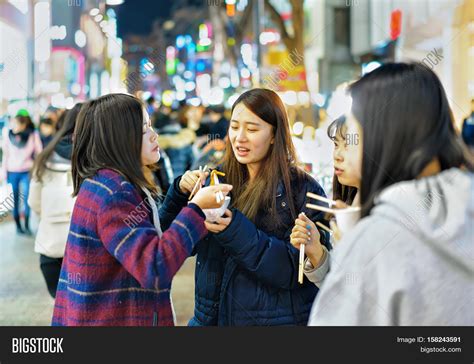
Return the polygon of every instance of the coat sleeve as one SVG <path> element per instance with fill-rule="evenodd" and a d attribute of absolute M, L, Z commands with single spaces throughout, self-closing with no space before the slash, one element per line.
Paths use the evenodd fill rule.
<path fill-rule="evenodd" d="M 297 285 L 297 257 L 295 253 L 290 250 L 289 242 L 267 235 L 264 231 L 260 230 L 238 210 L 232 209 L 233 216 L 231 224 L 222 232 L 216 235 L 218 241 L 238 263 L 258 278 L 267 284 L 278 288 L 289 289 Z"/>
<path fill-rule="evenodd" d="M 293 225 L 288 227 L 285 234 L 284 239 L 279 239 L 257 228 L 254 223 L 244 216 L 239 210 L 233 209 L 233 216 L 231 224 L 222 232 L 216 235 L 217 239 L 221 244 L 236 260 L 241 265 L 260 279 L 266 283 L 277 288 L 288 289 L 294 288 L 298 286 L 299 251 L 290 244 L 290 236 Z M 323 214 L 313 210 L 309 211 L 303 209 L 306 213 L 308 217 L 314 221 L 323 221 Z M 327 246 L 328 238 L 326 232 L 320 232 L 322 243 Z M 324 192 L 320 186 L 316 184 L 316 188 L 312 189 L 317 194 L 324 195 Z M 304 190 L 298 192 L 306 194 L 308 186 Z"/>
<path fill-rule="evenodd" d="M 411 262 L 412 244 L 402 244 L 405 240 L 399 236 L 400 232 L 400 226 L 392 221 L 385 224 L 381 220 L 369 217 L 361 220 L 351 231 L 349 235 L 342 238 L 336 250 L 330 257 L 331 270 L 324 280 L 314 303 L 308 322 L 309 326 L 388 326 L 404 324 L 400 316 L 408 312 L 407 303 L 423 296 L 419 286 L 419 280 L 413 278 L 412 266 L 419 266 L 418 262 Z M 430 306 L 425 297 L 415 305 L 411 305 L 414 312 L 422 317 L 426 317 L 426 312 L 418 308 Z"/>
<path fill-rule="evenodd" d="M 39 182 L 35 177 L 31 178 L 30 183 L 28 199 L 27 203 L 31 208 L 37 215 L 40 215 L 41 211 L 42 193 L 42 188 L 43 184 L 40 182 Z"/>
<path fill-rule="evenodd" d="M 188 195 L 183 193 L 179 190 L 179 185 L 181 178 L 181 176 L 174 180 L 174 181 L 170 186 L 163 202 L 159 210 L 160 222 L 162 230 L 164 231 L 168 229 L 173 221 L 182 209 L 182 208 L 186 206 L 188 202 Z"/>
<path fill-rule="evenodd" d="M 304 269 L 304 273 L 307 278 L 317 286 L 320 287 L 329 271 L 330 267 L 330 257 L 329 252 L 325 246 L 322 247 L 325 251 L 323 259 L 318 265 L 320 266 L 314 267 L 308 257 L 305 260 Z"/>
<path fill-rule="evenodd" d="M 101 241 L 110 254 L 114 256 L 133 277 L 140 283 L 142 287 L 156 290 L 169 288 L 172 279 L 192 250 L 194 246 L 207 232 L 204 225 L 204 216 L 197 205 L 192 204 L 181 211 L 168 229 L 159 237 L 156 230 L 148 218 L 133 219 L 139 223 L 133 225 L 127 223 L 130 213 L 137 210 L 137 206 L 130 193 L 124 192 L 116 192 L 109 196 L 103 203 L 103 207 L 98 213 L 98 234 Z"/>

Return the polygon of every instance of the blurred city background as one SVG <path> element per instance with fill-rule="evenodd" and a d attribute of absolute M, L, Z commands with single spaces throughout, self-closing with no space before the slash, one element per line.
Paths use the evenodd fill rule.
<path fill-rule="evenodd" d="M 27 111 L 46 144 L 62 114 L 77 103 L 109 93 L 128 92 L 136 95 L 145 102 L 155 128 L 160 134 L 160 145 L 164 152 L 158 180 L 165 191 L 171 179 L 185 170 L 207 162 L 217 165 L 225 147 L 225 127 L 231 105 L 243 91 L 256 87 L 266 87 L 277 91 L 287 107 L 294 141 L 301 163 L 330 193 L 333 173 L 331 140 L 326 137 L 326 126 L 351 106 L 344 90 L 350 82 L 388 61 L 418 61 L 433 69 L 439 76 L 446 90 L 458 129 L 472 111 L 471 100 L 474 96 L 474 0 L 56 0 L 0 0 L 0 130 L 19 113 Z M 15 224 L 6 213 L 0 220 L 0 324 L 49 325 L 53 301 L 48 295 L 33 248 L 33 236 L 15 234 Z M 173 291 L 179 323 L 184 325 L 193 312 L 193 261 L 189 259 L 174 282 Z M 1 180 L 0 197 L 4 201 L 11 193 Z"/>

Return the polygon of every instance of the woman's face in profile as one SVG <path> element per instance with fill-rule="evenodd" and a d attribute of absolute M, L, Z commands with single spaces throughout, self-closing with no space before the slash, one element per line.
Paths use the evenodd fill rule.
<path fill-rule="evenodd" d="M 346 117 L 346 121 L 343 126 L 340 133 L 336 133 L 335 142 L 334 159 L 335 175 L 337 176 L 339 183 L 348 186 L 360 188 L 362 161 L 362 135 L 360 125 L 351 112 Z"/>
<path fill-rule="evenodd" d="M 152 165 L 158 162 L 160 158 L 160 151 L 157 139 L 158 135 L 154 130 L 151 124 L 150 118 L 147 111 L 143 110 L 144 117 L 143 118 L 143 127 L 142 146 L 141 155 L 142 165 Z"/>

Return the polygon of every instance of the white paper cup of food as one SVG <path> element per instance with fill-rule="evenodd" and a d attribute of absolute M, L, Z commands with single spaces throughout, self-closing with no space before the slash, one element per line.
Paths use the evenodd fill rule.
<path fill-rule="evenodd" d="M 350 207 L 342 209 L 335 209 L 334 212 L 336 219 L 337 225 L 341 233 L 344 234 L 354 227 L 360 218 L 360 207 Z"/>
<path fill-rule="evenodd" d="M 222 206 L 218 208 L 212 209 L 203 209 L 203 213 L 204 213 L 206 217 L 206 221 L 211 222 L 215 222 L 219 217 L 223 216 L 230 203 L 231 198 L 229 197 L 231 196 L 225 196 L 224 202 Z"/>

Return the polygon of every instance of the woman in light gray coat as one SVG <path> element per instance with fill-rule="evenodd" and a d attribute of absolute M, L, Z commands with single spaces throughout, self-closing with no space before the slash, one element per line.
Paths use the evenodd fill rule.
<path fill-rule="evenodd" d="M 474 221 L 474 180 L 472 158 L 454 129 L 452 114 L 443 88 L 437 76 L 423 64 L 385 64 L 351 85 L 352 109 L 347 118 L 348 128 L 359 129 L 361 145 L 360 158 L 361 186 L 360 190 L 361 220 L 341 241 L 331 253 L 329 272 L 322 283 L 309 320 L 310 325 L 474 325 L 472 298 L 474 294 L 474 269 L 472 261 L 474 246 L 472 242 Z"/>
<path fill-rule="evenodd" d="M 71 172 L 72 137 L 76 120 L 82 104 L 78 103 L 74 108 L 67 112 L 64 123 L 53 139 L 38 157 L 34 164 L 30 186 L 30 191 L 28 202 L 33 211 L 39 215 L 40 220 L 35 242 L 35 252 L 40 253 L 40 267 L 46 282 L 49 293 L 54 299 L 57 286 L 66 244 L 74 201 L 72 196 L 73 188 Z"/>

